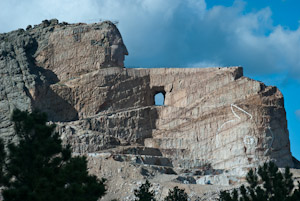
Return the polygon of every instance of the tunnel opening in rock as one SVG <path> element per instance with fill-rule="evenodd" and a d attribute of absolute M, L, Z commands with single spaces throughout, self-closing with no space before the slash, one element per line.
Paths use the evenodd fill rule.
<path fill-rule="evenodd" d="M 152 105 L 155 105 L 160 106 L 165 105 L 165 98 L 166 92 L 164 88 L 164 86 L 152 86 L 150 94 Z"/>
<path fill-rule="evenodd" d="M 160 106 L 164 105 L 165 101 L 165 93 L 161 92 L 157 92 L 154 96 L 154 105 L 159 106 Z"/>

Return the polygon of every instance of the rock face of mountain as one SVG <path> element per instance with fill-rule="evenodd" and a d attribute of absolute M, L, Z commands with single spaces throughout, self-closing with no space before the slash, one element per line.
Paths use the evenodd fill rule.
<path fill-rule="evenodd" d="M 274 159 L 280 167 L 287 165 L 293 166 L 289 143 L 288 133 L 282 94 L 274 87 L 268 87 L 261 83 L 242 76 L 242 68 L 234 67 L 230 68 L 182 69 L 132 69 L 112 68 L 95 71 L 66 82 L 62 86 L 57 84 L 53 90 L 63 99 L 73 103 L 72 112 L 75 108 L 79 120 L 59 123 L 59 131 L 66 142 L 72 144 L 74 152 L 82 154 L 87 153 L 93 153 L 116 146 L 133 145 L 142 145 L 147 148 L 159 149 L 162 156 L 170 159 L 173 166 L 188 169 L 210 166 L 216 169 L 236 169 L 253 167 L 264 161 Z M 161 92 L 165 95 L 165 106 L 154 106 L 154 95 Z"/>
<path fill-rule="evenodd" d="M 7 140 L 12 140 L 13 136 L 13 127 L 9 119 L 11 113 L 14 108 L 19 108 L 22 110 L 29 110 L 37 108 L 47 112 L 51 120 L 58 121 L 69 121 L 78 119 L 78 113 L 71 104 L 72 99 L 66 100 L 62 99 L 62 95 L 66 98 L 69 89 L 61 90 L 65 95 L 56 93 L 57 85 L 64 86 L 64 82 L 94 71 L 112 66 L 117 67 L 123 67 L 124 55 L 128 55 L 127 49 L 123 43 L 122 38 L 118 30 L 114 24 L 108 21 L 96 24 L 76 24 L 60 23 L 55 19 L 50 21 L 46 20 L 40 24 L 33 27 L 28 26 L 26 30 L 21 29 L 8 33 L 0 34 L 0 128 L 0 132 L 3 138 Z"/>
<path fill-rule="evenodd" d="M 189 178 L 177 176 L 177 182 L 205 184 L 209 179 L 210 183 L 230 185 L 246 174 L 249 168 L 255 167 L 266 161 L 273 160 L 281 167 L 294 165 L 290 150 L 290 144 L 282 93 L 276 87 L 267 86 L 262 83 L 243 76 L 242 67 L 218 68 L 174 68 L 128 69 L 124 68 L 124 55 L 129 55 L 119 32 L 112 22 L 104 22 L 93 24 L 74 24 L 60 23 L 56 20 L 45 21 L 41 24 L 0 35 L 0 136 L 7 141 L 15 141 L 10 115 L 14 108 L 25 110 L 38 109 L 47 113 L 50 121 L 55 122 L 64 143 L 71 143 L 74 154 L 84 154 L 89 157 L 90 171 L 102 176 L 104 165 L 120 162 L 125 169 L 131 163 L 135 168 L 148 167 L 137 171 L 144 177 L 152 177 L 158 174 L 170 175 L 189 174 Z M 159 93 L 164 94 L 164 106 L 156 106 L 154 96 Z M 106 166 L 106 176 L 109 180 L 114 178 L 113 170 Z M 237 177 L 232 178 L 227 175 L 228 171 Z M 122 174 L 122 170 L 118 170 L 118 174 Z"/>

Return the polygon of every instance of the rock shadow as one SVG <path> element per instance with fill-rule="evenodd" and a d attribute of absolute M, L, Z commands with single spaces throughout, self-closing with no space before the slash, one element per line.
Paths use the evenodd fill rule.
<path fill-rule="evenodd" d="M 37 87 L 37 92 L 32 104 L 34 109 L 38 109 L 43 112 L 47 113 L 49 122 L 50 121 L 57 122 L 66 122 L 78 120 L 78 113 L 74 106 L 60 96 L 49 86 L 40 86 L 42 87 Z M 61 90 L 68 91 L 64 93 L 70 93 L 72 89 L 68 88 L 65 88 Z"/>
<path fill-rule="evenodd" d="M 35 84 L 34 89 L 28 90 L 28 94 L 31 98 L 32 102 L 32 107 L 48 114 L 48 120 L 56 122 L 59 121 L 65 122 L 63 121 L 71 121 L 78 120 L 78 112 L 71 103 L 71 101 L 66 100 L 53 90 L 50 85 L 56 84 L 60 81 L 55 73 L 49 69 L 45 69 L 37 64 L 35 59 L 35 55 L 38 49 L 38 42 L 33 38 L 31 42 L 26 48 L 26 54 L 30 73 L 35 75 Z M 59 88 L 60 92 L 68 97 L 71 92 L 71 89 L 65 86 Z"/>

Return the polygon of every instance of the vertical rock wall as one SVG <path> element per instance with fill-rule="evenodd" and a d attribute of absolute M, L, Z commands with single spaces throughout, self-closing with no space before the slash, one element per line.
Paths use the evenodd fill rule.
<path fill-rule="evenodd" d="M 139 144 L 148 147 L 160 149 L 165 157 L 171 157 L 174 166 L 189 169 L 209 165 L 216 169 L 227 169 L 239 171 L 246 171 L 250 168 L 269 160 L 275 160 L 279 166 L 293 165 L 290 148 L 282 94 L 276 87 L 267 87 L 262 83 L 242 76 L 242 68 L 238 67 L 230 68 L 182 69 L 123 69 L 113 68 L 96 71 L 65 83 L 69 88 L 71 100 L 79 100 L 74 102 L 75 107 L 79 114 L 79 121 L 61 124 L 61 132 L 66 142 L 71 143 L 77 152 L 82 153 L 99 151 L 113 146 L 103 143 L 108 136 L 120 145 L 134 145 Z M 165 106 L 154 106 L 154 95 L 159 92 L 165 93 Z M 64 87 L 56 88 L 58 95 Z M 84 94 L 85 99 L 79 99 Z M 98 144 L 93 141 L 98 138 Z"/>
<path fill-rule="evenodd" d="M 7 140 L 13 140 L 13 126 L 9 119 L 11 112 L 15 107 L 24 110 L 39 109 L 48 113 L 50 120 L 56 122 L 63 141 L 72 145 L 74 153 L 85 154 L 93 154 L 113 148 L 131 146 L 141 146 L 145 149 L 158 151 L 165 164 L 184 169 L 190 169 L 208 166 L 218 169 L 242 172 L 265 161 L 274 160 L 280 166 L 293 166 L 290 149 L 286 118 L 282 94 L 276 87 L 266 86 L 260 82 L 244 77 L 241 67 L 192 69 L 177 68 L 171 69 L 123 69 L 124 55 L 129 54 L 115 25 L 109 22 L 88 25 L 60 23 L 55 19 L 25 30 L 20 30 L 0 35 L 0 135 Z M 165 106 L 154 106 L 154 95 L 161 92 L 165 95 Z"/>
<path fill-rule="evenodd" d="M 108 21 L 95 24 L 76 24 L 60 23 L 55 19 L 49 21 L 45 20 L 41 24 L 27 27 L 26 31 L 21 29 L 8 33 L 0 34 L 0 132 L 2 137 L 9 141 L 13 140 L 14 132 L 10 117 L 14 108 L 18 108 L 22 110 L 30 110 L 34 108 L 47 112 L 51 120 L 62 120 L 67 121 L 78 119 L 78 115 L 69 99 L 63 99 L 62 96 L 66 97 L 68 93 L 67 89 L 59 94 L 55 93 L 55 84 L 63 86 L 64 81 L 98 69 L 105 68 L 112 66 L 123 68 L 124 55 L 128 54 L 126 47 L 123 43 L 122 38 L 118 30 L 114 24 Z M 55 118 L 59 116 L 60 119 Z"/>
<path fill-rule="evenodd" d="M 187 150 L 190 152 L 177 160 L 179 166 L 190 168 L 191 167 L 196 167 L 204 163 L 210 164 L 217 169 L 247 169 L 268 160 L 274 159 L 279 166 L 293 165 L 290 149 L 285 111 L 282 93 L 275 87 L 267 87 L 263 83 L 252 80 L 243 76 L 241 68 L 210 68 L 206 69 L 151 69 L 151 86 L 163 86 L 165 91 L 165 106 L 159 109 L 157 122 L 151 138 L 145 140 L 145 146 L 176 150 L 181 149 Z"/>

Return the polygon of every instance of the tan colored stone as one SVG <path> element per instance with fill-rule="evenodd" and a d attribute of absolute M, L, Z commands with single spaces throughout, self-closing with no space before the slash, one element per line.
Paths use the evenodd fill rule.
<path fill-rule="evenodd" d="M 128 69 L 124 68 L 124 55 L 129 54 L 114 23 L 104 22 L 96 24 L 65 24 L 52 19 L 51 23 L 43 23 L 25 31 L 20 30 L 5 34 L 0 34 L 0 135 L 8 141 L 14 140 L 13 126 L 9 117 L 14 108 L 25 110 L 39 109 L 47 113 L 51 121 L 57 123 L 57 129 L 64 143 L 72 145 L 73 154 L 88 155 L 90 172 L 109 179 L 109 192 L 120 197 L 125 196 L 123 200 L 132 200 L 133 191 L 143 179 L 149 178 L 155 183 L 160 199 L 168 192 L 168 187 L 174 186 L 175 182 L 184 183 L 188 182 L 205 183 L 209 180 L 214 184 L 235 185 L 240 183 L 248 170 L 270 160 L 274 160 L 280 167 L 291 166 L 299 166 L 298 162 L 292 158 L 282 93 L 275 87 L 244 77 L 242 67 L 218 68 L 174 68 Z M 184 186 L 191 195 L 199 192 L 199 188 L 213 191 L 209 196 L 218 196 L 218 187 L 196 186 Z M 165 95 L 165 106 L 154 106 L 154 95 L 160 92 Z M 104 201 L 114 198 L 107 196 Z"/>
<path fill-rule="evenodd" d="M 67 124 L 74 125 L 74 132 L 82 130 L 78 133 L 93 132 L 95 136 L 107 135 L 116 139 L 122 144 L 138 144 L 161 149 L 187 149 L 184 158 L 190 160 L 189 168 L 197 168 L 197 163 L 193 165 L 193 161 L 200 160 L 216 169 L 221 169 L 246 172 L 250 167 L 255 167 L 267 160 L 275 160 L 279 166 L 293 166 L 290 150 L 286 121 L 281 121 L 285 114 L 282 94 L 274 87 L 268 87 L 261 83 L 242 76 L 242 69 L 238 67 L 230 68 L 184 69 L 126 69 L 112 68 L 95 71 L 64 83 L 70 90 L 65 99 L 72 103 L 79 115 L 80 129 L 74 121 Z M 165 93 L 165 106 L 154 106 L 153 98 L 156 92 L 163 91 L 166 85 L 169 89 Z M 184 168 L 187 165 L 180 165 L 181 156 L 172 157 L 173 163 Z M 99 148 L 93 150 L 100 150 L 102 145 L 90 143 L 86 146 L 96 146 Z M 57 94 L 62 94 L 64 87 L 55 88 Z M 75 148 L 78 143 L 69 140 Z M 81 134 L 71 135 L 71 139 Z"/>

